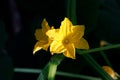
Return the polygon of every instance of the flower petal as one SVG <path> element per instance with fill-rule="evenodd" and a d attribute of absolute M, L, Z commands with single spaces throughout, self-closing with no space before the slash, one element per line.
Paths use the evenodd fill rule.
<path fill-rule="evenodd" d="M 49 26 L 47 21 L 45 20 L 47 19 L 43 19 L 41 26 L 42 26 L 42 32 L 45 34 L 49 29 L 50 31 L 50 26 Z"/>
<path fill-rule="evenodd" d="M 60 32 L 61 38 L 62 38 L 71 33 L 71 28 L 72 24 L 70 20 L 67 18 L 65 18 L 61 23 L 60 29 L 59 34 Z"/>
<path fill-rule="evenodd" d="M 75 42 L 74 43 L 75 48 L 82 49 L 89 49 L 89 46 L 87 41 L 83 38 L 80 39 Z"/>
<path fill-rule="evenodd" d="M 47 40 L 48 37 L 42 32 L 42 29 L 36 29 L 35 34 L 36 39 L 39 40 Z"/>
<path fill-rule="evenodd" d="M 37 40 L 41 39 L 40 38 L 40 34 L 42 34 L 42 30 L 40 29 L 36 29 L 35 32 L 35 34 L 34 34 Z"/>
<path fill-rule="evenodd" d="M 53 41 L 50 46 L 50 50 L 51 54 L 55 54 L 53 53 L 59 54 L 65 51 L 66 50 L 62 43 L 61 42 Z"/>
<path fill-rule="evenodd" d="M 68 50 L 63 53 L 65 56 L 70 58 L 75 59 L 75 49 L 73 44 L 67 44 L 69 45 L 65 45 L 65 48 Z"/>
<path fill-rule="evenodd" d="M 50 44 L 50 41 L 46 41 L 40 40 L 35 44 L 33 52 L 34 55 L 35 53 L 36 52 L 42 49 L 47 51 L 48 48 Z"/>
<path fill-rule="evenodd" d="M 35 45 L 33 50 L 33 54 L 36 54 L 34 53 L 42 49 L 43 43 L 41 46 L 41 42 L 38 41 Z"/>
<path fill-rule="evenodd" d="M 75 25 L 77 26 L 72 26 L 72 30 L 71 39 L 72 41 L 76 41 L 78 39 L 82 38 L 84 34 L 85 26 L 83 25 Z"/>

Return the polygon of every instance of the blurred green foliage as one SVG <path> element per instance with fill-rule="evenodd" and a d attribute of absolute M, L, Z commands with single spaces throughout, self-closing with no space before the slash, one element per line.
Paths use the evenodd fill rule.
<path fill-rule="evenodd" d="M 0 21 L 0 80 L 12 80 L 13 78 L 13 72 L 14 74 L 13 69 L 12 61 L 10 57 L 11 56 L 7 56 L 9 55 L 5 52 L 4 51 L 5 44 L 7 40 L 7 33 L 5 29 L 5 25 L 4 25 L 3 21 Z"/>

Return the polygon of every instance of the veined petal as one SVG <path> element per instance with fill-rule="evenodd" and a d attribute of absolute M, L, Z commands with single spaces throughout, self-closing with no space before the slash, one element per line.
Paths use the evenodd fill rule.
<path fill-rule="evenodd" d="M 61 35 L 61 38 L 63 38 L 67 35 L 71 33 L 71 29 L 72 25 L 71 21 L 67 18 L 65 18 L 61 23 L 59 34 Z"/>
<path fill-rule="evenodd" d="M 89 45 L 87 41 L 83 38 L 80 39 L 75 42 L 74 43 L 75 48 L 82 49 L 89 49 Z"/>
<path fill-rule="evenodd" d="M 65 45 L 66 50 L 67 49 L 63 54 L 67 57 L 74 59 L 75 59 L 75 49 L 73 44 L 67 44 L 69 45 Z"/>
<path fill-rule="evenodd" d="M 51 54 L 55 54 L 53 53 L 59 54 L 65 52 L 67 50 L 65 48 L 61 42 L 53 41 L 50 46 L 50 50 Z"/>
<path fill-rule="evenodd" d="M 83 25 L 75 25 L 77 26 L 72 26 L 72 32 L 71 37 L 71 41 L 76 41 L 78 39 L 82 38 L 84 34 L 85 26 Z"/>
<path fill-rule="evenodd" d="M 50 31 L 50 26 L 49 26 L 47 21 L 45 20 L 47 19 L 43 19 L 41 26 L 42 26 L 42 32 L 45 34 L 49 29 Z"/>

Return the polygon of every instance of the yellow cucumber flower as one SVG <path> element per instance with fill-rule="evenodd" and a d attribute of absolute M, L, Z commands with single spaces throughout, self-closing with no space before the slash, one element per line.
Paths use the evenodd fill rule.
<path fill-rule="evenodd" d="M 46 34 L 47 31 L 51 29 L 50 28 L 47 21 L 46 20 L 45 18 L 42 22 L 42 26 L 41 24 L 42 28 L 43 29 L 36 29 L 35 34 L 36 39 L 38 40 L 35 45 L 33 50 L 33 54 L 36 54 L 34 53 L 41 49 L 46 50 L 47 50 L 51 42 L 52 42 L 50 38 L 48 38 L 48 36 Z"/>
<path fill-rule="evenodd" d="M 54 40 L 52 42 L 50 45 L 50 52 L 53 54 L 58 54 L 62 53 L 67 57 L 74 59 L 75 59 L 75 48 L 82 49 L 89 49 L 89 46 L 87 41 L 83 38 L 82 38 L 84 34 L 84 29 L 85 29 L 84 25 L 77 25 L 73 26 L 73 25 L 69 19 L 67 18 L 65 18 L 62 22 L 60 27 L 61 28 L 56 30 L 54 29 L 47 31 L 47 33 L 45 34 L 49 35 L 47 36 Z"/>

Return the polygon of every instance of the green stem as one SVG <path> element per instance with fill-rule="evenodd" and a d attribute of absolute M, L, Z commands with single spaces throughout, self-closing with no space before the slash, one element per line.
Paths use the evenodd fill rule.
<path fill-rule="evenodd" d="M 49 68 L 48 79 L 49 80 L 54 80 L 55 78 L 56 71 L 57 69 L 57 64 L 53 63 L 51 63 Z"/>
<path fill-rule="evenodd" d="M 64 58 L 65 57 L 61 54 L 56 54 L 58 55 L 55 55 L 51 58 L 49 68 L 48 76 L 48 80 L 54 80 L 55 79 L 55 75 L 57 70 L 57 67 L 61 62 Z"/>
<path fill-rule="evenodd" d="M 84 75 L 72 73 L 65 72 L 61 71 L 57 71 L 56 74 L 56 75 L 63 76 L 71 78 L 86 79 L 85 80 L 87 79 L 88 80 L 102 80 L 100 78 L 91 76 Z M 41 69 L 37 69 L 27 68 L 15 68 L 14 71 L 18 73 L 24 73 L 37 74 L 41 72 Z"/>
<path fill-rule="evenodd" d="M 66 8 L 66 15 L 69 19 L 70 17 L 70 13 L 71 11 L 70 6 L 71 0 L 66 0 L 66 4 L 65 2 Z"/>
<path fill-rule="evenodd" d="M 108 59 L 108 58 L 104 51 L 100 51 L 100 53 L 105 61 L 107 65 L 112 67 L 112 65 Z"/>
<path fill-rule="evenodd" d="M 38 77 L 37 80 L 47 80 L 48 71 L 50 63 L 48 63 L 41 72 Z"/>
<path fill-rule="evenodd" d="M 85 75 L 76 74 L 74 73 L 62 72 L 58 71 L 60 72 L 57 72 L 57 75 L 62 76 L 68 77 L 71 78 L 77 78 L 75 79 L 79 78 L 78 79 L 91 80 L 101 80 L 101 78 L 94 77 Z"/>
<path fill-rule="evenodd" d="M 114 44 L 116 45 L 112 45 L 103 47 L 91 49 L 89 50 L 81 51 L 77 49 L 76 49 L 79 53 L 84 54 L 90 53 L 97 52 L 101 51 L 106 50 L 117 48 L 120 48 L 120 44 Z"/>
<path fill-rule="evenodd" d="M 58 55 L 53 55 L 48 63 L 42 71 L 38 77 L 37 80 L 54 80 L 57 68 L 57 67 L 62 61 L 63 59 L 64 61 L 64 56 L 61 54 L 56 54 Z"/>
<path fill-rule="evenodd" d="M 74 25 L 78 24 L 77 23 L 76 8 L 76 0 L 66 0 L 66 16 L 71 20 Z"/>
<path fill-rule="evenodd" d="M 74 26 L 75 25 L 77 24 L 77 19 L 76 14 L 77 16 L 76 11 L 76 0 L 71 0 L 71 7 L 70 5 L 71 11 L 71 20 Z"/>

